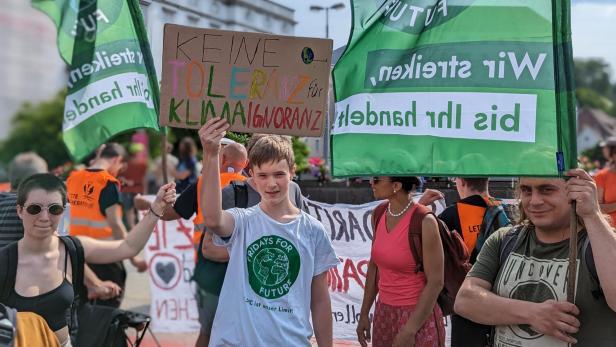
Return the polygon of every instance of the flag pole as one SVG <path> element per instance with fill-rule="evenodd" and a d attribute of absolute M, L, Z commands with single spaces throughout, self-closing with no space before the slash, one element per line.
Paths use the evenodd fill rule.
<path fill-rule="evenodd" d="M 168 163 L 167 162 L 167 131 L 166 127 L 161 127 L 161 137 L 162 149 L 161 156 L 162 162 L 161 164 L 162 166 L 163 184 L 167 184 L 169 181 L 168 173 L 167 168 Z"/>
<path fill-rule="evenodd" d="M 576 200 L 571 201 L 570 224 L 569 253 L 569 261 L 567 283 L 567 301 L 574 304 L 575 298 L 575 293 L 577 277 L 577 269 L 578 247 L 577 217 L 576 211 Z"/>

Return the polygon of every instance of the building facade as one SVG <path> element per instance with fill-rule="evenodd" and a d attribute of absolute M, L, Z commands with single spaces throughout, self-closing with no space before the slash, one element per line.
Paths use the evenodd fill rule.
<path fill-rule="evenodd" d="M 6 138 L 10 132 L 12 119 L 24 102 L 36 103 L 50 98 L 57 94 L 66 85 L 67 75 L 66 66 L 60 57 L 56 43 L 56 28 L 50 19 L 43 13 L 32 8 L 29 1 L 19 0 L 1 0 L 0 5 L 0 53 L 0 93 L 0 139 Z"/>
<path fill-rule="evenodd" d="M 163 32 L 165 23 L 169 23 L 196 27 L 240 31 L 259 32 L 293 36 L 296 23 L 294 19 L 294 10 L 269 0 L 141 0 L 141 6 L 148 33 L 154 62 L 159 80 L 162 75 Z"/>
<path fill-rule="evenodd" d="M 67 85 L 67 68 L 59 55 L 56 40 L 57 32 L 54 24 L 45 14 L 33 8 L 28 0 L 1 0 L 0 5 L 0 56 L 2 63 L 0 67 L 0 115 L 0 140 L 6 138 L 10 131 L 11 120 L 24 102 L 35 103 L 49 99 L 55 95 Z M 161 76 L 162 45 L 164 24 L 169 23 L 229 30 L 263 32 L 285 35 L 294 35 L 295 25 L 294 10 L 268 0 L 141 0 L 142 11 L 146 24 L 152 52 L 159 80 Z"/>

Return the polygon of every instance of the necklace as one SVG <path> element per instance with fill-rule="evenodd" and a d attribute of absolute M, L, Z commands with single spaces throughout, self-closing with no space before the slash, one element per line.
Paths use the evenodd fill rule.
<path fill-rule="evenodd" d="M 413 201 L 411 198 L 409 202 L 399 213 L 396 214 L 392 213 L 391 208 L 391 203 L 388 204 L 387 211 L 392 217 L 398 217 L 404 214 L 413 203 Z"/>

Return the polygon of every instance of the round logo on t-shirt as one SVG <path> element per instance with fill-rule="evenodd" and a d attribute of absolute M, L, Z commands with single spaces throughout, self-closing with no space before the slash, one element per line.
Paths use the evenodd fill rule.
<path fill-rule="evenodd" d="M 250 244 L 246 252 L 247 265 L 249 276 L 249 282 L 251 287 L 256 294 L 267 299 L 275 299 L 286 295 L 296 280 L 299 273 L 300 265 L 300 258 L 299 253 L 295 247 L 290 241 L 278 236 L 271 235 L 262 237 Z"/>

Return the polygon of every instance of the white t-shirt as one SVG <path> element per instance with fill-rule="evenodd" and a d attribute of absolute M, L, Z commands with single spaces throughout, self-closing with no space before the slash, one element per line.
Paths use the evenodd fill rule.
<path fill-rule="evenodd" d="M 337 265 L 339 261 L 322 224 L 313 217 L 302 211 L 296 219 L 288 223 L 280 223 L 265 214 L 258 204 L 248 209 L 234 208 L 227 211 L 233 215 L 235 222 L 235 228 L 230 238 L 225 241 L 217 236 L 215 243 L 228 246 L 230 258 L 224 283 L 221 292 L 209 346 L 213 347 L 226 346 L 310 346 L 309 338 L 313 335 L 310 320 L 311 286 L 313 277 L 322 273 Z"/>

